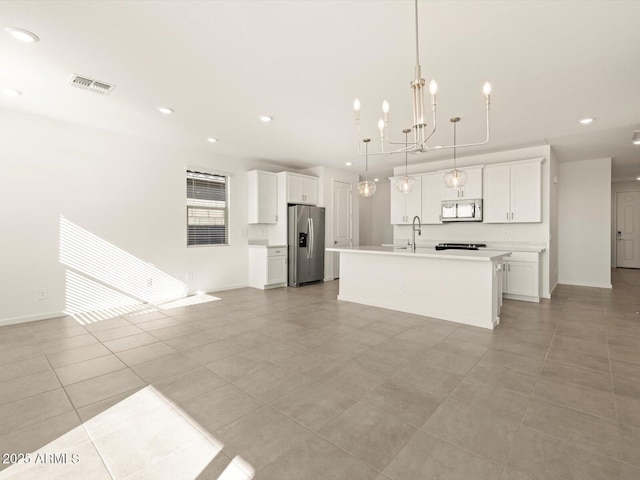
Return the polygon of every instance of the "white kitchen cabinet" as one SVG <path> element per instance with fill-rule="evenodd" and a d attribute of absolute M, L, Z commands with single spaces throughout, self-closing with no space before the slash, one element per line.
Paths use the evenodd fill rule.
<path fill-rule="evenodd" d="M 476 166 L 472 167 L 459 168 L 467 173 L 467 180 L 464 186 L 457 189 L 447 187 L 444 183 L 444 176 L 448 170 L 440 172 L 441 174 L 441 182 L 443 186 L 443 200 L 475 199 L 479 199 L 483 198 L 483 170 L 484 166 Z"/>
<path fill-rule="evenodd" d="M 511 222 L 541 222 L 541 161 L 520 163 L 511 165 Z"/>
<path fill-rule="evenodd" d="M 285 286 L 287 282 L 287 246 L 253 246 L 249 245 L 249 286 L 254 288 L 267 289 Z"/>
<path fill-rule="evenodd" d="M 277 177 L 275 173 L 254 170 L 247 172 L 248 182 L 248 224 L 273 224 L 277 223 L 277 200 L 278 196 Z"/>
<path fill-rule="evenodd" d="M 422 185 L 420 175 L 413 176 L 416 180 L 412 190 L 407 193 L 400 192 L 395 185 L 396 180 L 404 177 L 398 177 L 390 178 L 391 183 L 390 188 L 391 215 L 390 216 L 391 224 L 411 224 L 415 216 L 421 216 L 422 212 Z"/>
<path fill-rule="evenodd" d="M 288 172 L 283 172 L 280 174 L 284 176 L 286 183 L 286 199 L 288 204 L 300 204 L 317 205 L 319 201 L 319 178 Z"/>
<path fill-rule="evenodd" d="M 441 205 L 443 198 L 443 190 L 444 186 L 442 172 L 436 172 L 434 173 L 421 175 L 422 188 L 421 203 L 421 217 L 422 224 L 441 224 Z"/>
<path fill-rule="evenodd" d="M 511 256 L 505 258 L 503 273 L 503 297 L 511 299 L 538 302 L 540 301 L 539 286 L 539 254 L 532 252 L 513 252 Z"/>
<path fill-rule="evenodd" d="M 484 206 L 484 223 L 528 223 L 541 222 L 541 165 L 542 159 L 536 159 L 512 163 L 486 166 L 484 170 Z"/>

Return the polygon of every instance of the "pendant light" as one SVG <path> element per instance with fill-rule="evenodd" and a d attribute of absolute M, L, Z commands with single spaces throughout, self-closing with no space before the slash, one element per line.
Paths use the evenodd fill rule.
<path fill-rule="evenodd" d="M 370 197 L 374 195 L 376 190 L 376 184 L 372 181 L 368 181 L 368 143 L 371 141 L 368 137 L 362 140 L 365 144 L 365 181 L 359 182 L 358 187 L 359 194 L 364 197 Z"/>
<path fill-rule="evenodd" d="M 405 150 L 405 175 L 400 179 L 396 180 L 396 188 L 401 192 L 406 194 L 410 192 L 413 188 L 416 182 L 415 178 L 408 176 L 408 147 L 409 149 L 408 135 L 411 131 L 411 129 L 404 129 L 402 133 L 405 133 L 405 143 L 407 147 Z"/>
<path fill-rule="evenodd" d="M 450 119 L 453 124 L 453 151 L 454 169 L 448 172 L 444 176 L 444 181 L 445 185 L 449 188 L 455 188 L 457 189 L 464 186 L 466 182 L 467 178 L 467 173 L 462 170 L 458 170 L 456 167 L 456 124 L 460 121 L 460 117 L 455 117 Z"/>

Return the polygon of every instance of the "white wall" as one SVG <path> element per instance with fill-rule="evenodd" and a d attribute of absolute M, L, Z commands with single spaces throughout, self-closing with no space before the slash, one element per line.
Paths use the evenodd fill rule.
<path fill-rule="evenodd" d="M 374 245 L 389 244 L 393 243 L 393 228 L 390 222 L 390 192 L 391 184 L 388 179 L 381 179 L 377 184 L 376 193 L 371 197 L 366 198 L 360 197 L 360 245 Z"/>
<path fill-rule="evenodd" d="M 559 246 L 559 283 L 566 284 L 605 288 L 611 288 L 611 273 L 610 269 L 611 249 L 611 158 L 559 163 L 559 209 L 558 214 L 559 230 L 558 234 Z"/>
<path fill-rule="evenodd" d="M 550 181 L 551 148 L 547 145 L 539 146 L 464 157 L 458 159 L 457 163 L 459 167 L 491 164 L 538 158 L 544 158 L 542 165 L 542 222 L 526 224 L 512 224 L 458 223 L 448 223 L 440 225 L 427 225 L 422 228 L 422 241 L 480 242 L 525 242 L 542 244 L 546 246 L 546 251 L 541 254 L 541 286 L 542 296 L 546 298 L 550 296 L 551 277 L 550 272 L 550 246 L 549 239 L 551 218 Z M 452 160 L 446 160 L 419 164 L 409 165 L 409 173 L 424 173 L 448 169 L 452 168 Z M 394 226 L 394 238 L 396 242 L 406 243 L 407 239 L 411 238 L 411 226 Z M 404 174 L 404 167 L 394 168 L 394 175 Z"/>
<path fill-rule="evenodd" d="M 627 191 L 640 191 L 640 181 L 636 181 L 634 182 L 627 182 L 613 183 L 611 191 L 611 266 L 615 268 L 617 262 L 616 257 L 617 239 L 616 241 L 617 205 L 617 193 Z"/>
<path fill-rule="evenodd" d="M 553 148 L 551 148 L 550 161 L 550 186 L 549 217 L 550 221 L 549 242 L 549 283 L 550 293 L 552 293 L 558 283 L 558 230 L 559 232 L 558 216 L 559 204 L 558 206 L 559 178 L 559 165 L 554 152 Z"/>
<path fill-rule="evenodd" d="M 119 134 L 96 130 L 40 117 L 5 110 L 0 112 L 0 215 L 3 224 L 0 242 L 0 324 L 59 315 L 65 309 L 65 268 L 59 261 L 60 216 L 120 248 L 182 282 L 186 282 L 188 273 L 193 273 L 193 280 L 188 286 L 191 292 L 199 289 L 208 291 L 244 286 L 247 282 L 247 187 L 245 171 L 265 166 L 223 158 L 213 153 L 180 149 Z M 185 168 L 187 164 L 230 173 L 230 246 L 186 248 Z M 48 299 L 37 300 L 38 289 L 48 289 Z"/>

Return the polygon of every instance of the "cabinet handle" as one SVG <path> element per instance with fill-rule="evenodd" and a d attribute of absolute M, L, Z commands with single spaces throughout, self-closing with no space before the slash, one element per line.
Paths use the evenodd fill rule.
<path fill-rule="evenodd" d="M 511 220 L 513 220 L 514 216 L 514 214 L 515 213 L 511 212 Z"/>
<path fill-rule="evenodd" d="M 507 264 L 508 270 L 509 273 L 510 271 L 510 264 Z"/>
<path fill-rule="evenodd" d="M 506 219 L 509 220 L 509 212 L 507 212 L 506 215 Z"/>

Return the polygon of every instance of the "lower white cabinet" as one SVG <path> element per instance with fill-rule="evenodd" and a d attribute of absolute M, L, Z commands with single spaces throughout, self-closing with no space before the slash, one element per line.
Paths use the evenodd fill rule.
<path fill-rule="evenodd" d="M 534 252 L 513 252 L 510 257 L 505 258 L 503 273 L 503 296 L 506 298 L 535 302 L 540 302 L 539 283 L 539 254 Z"/>
<path fill-rule="evenodd" d="M 287 283 L 287 246 L 249 246 L 249 286 L 254 288 L 267 289 L 285 286 Z"/>

